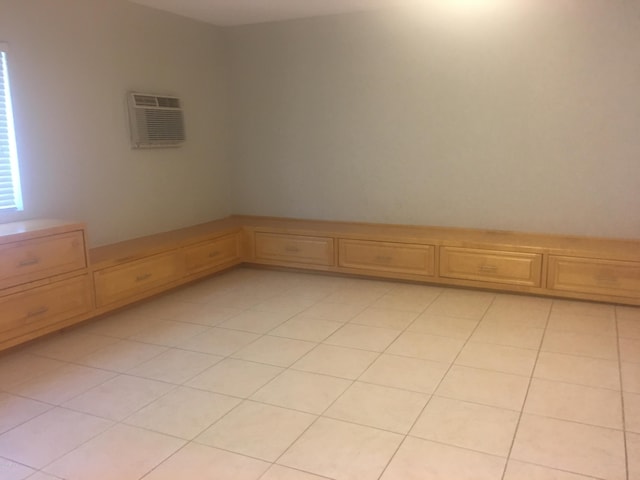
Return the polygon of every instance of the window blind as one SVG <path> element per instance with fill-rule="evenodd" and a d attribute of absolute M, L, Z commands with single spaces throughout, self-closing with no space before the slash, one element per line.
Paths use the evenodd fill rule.
<path fill-rule="evenodd" d="M 22 207 L 16 146 L 10 95 L 6 50 L 6 46 L 0 43 L 0 210 L 15 209 L 22 209 Z"/>

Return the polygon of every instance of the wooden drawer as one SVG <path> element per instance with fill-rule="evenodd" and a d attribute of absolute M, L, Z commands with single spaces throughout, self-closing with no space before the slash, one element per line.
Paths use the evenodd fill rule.
<path fill-rule="evenodd" d="M 434 264 L 435 250 L 433 246 L 427 245 L 357 240 L 339 239 L 339 267 L 361 269 L 370 271 L 389 272 L 408 274 L 433 276 L 434 272 Z"/>
<path fill-rule="evenodd" d="M 599 294 L 623 297 L 640 298 L 640 262 L 634 262 L 555 256 L 549 256 L 548 288 L 561 291 Z"/>
<path fill-rule="evenodd" d="M 233 234 L 195 245 L 185 248 L 185 254 L 186 268 L 188 273 L 194 273 L 213 268 L 219 265 L 234 261 L 239 260 L 240 256 L 240 244 L 238 234 Z"/>
<path fill-rule="evenodd" d="M 538 254 L 487 250 L 451 247 L 440 247 L 440 277 L 497 283 L 539 287 L 541 283 L 542 255 Z"/>
<path fill-rule="evenodd" d="M 181 277 L 181 258 L 178 250 L 169 253 L 156 255 L 148 258 L 130 262 L 126 264 L 101 270 L 94 273 L 94 278 L 96 293 L 96 302 L 99 307 L 137 296 L 145 292 L 177 280 Z"/>
<path fill-rule="evenodd" d="M 89 312 L 91 308 L 91 287 L 88 275 L 84 275 L 7 296 L 0 298 L 0 336 L 3 340 L 28 333 L 39 328 Z"/>
<path fill-rule="evenodd" d="M 85 268 L 86 263 L 83 231 L 74 231 L 67 233 L 53 235 L 0 245 L 0 289 L 29 282 Z"/>
<path fill-rule="evenodd" d="M 295 264 L 330 266 L 334 264 L 334 242 L 332 238 L 328 237 L 319 237 L 298 235 L 278 234 L 256 232 L 255 237 L 255 256 L 257 260 Z"/>

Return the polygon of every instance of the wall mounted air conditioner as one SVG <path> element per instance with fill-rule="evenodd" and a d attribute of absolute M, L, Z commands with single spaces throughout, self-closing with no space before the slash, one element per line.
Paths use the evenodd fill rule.
<path fill-rule="evenodd" d="M 128 100 L 132 148 L 176 147 L 185 141 L 184 119 L 180 99 L 175 97 L 130 92 L 127 96 Z"/>

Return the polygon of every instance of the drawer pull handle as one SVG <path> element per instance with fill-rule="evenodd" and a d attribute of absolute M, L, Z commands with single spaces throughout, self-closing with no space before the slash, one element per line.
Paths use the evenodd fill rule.
<path fill-rule="evenodd" d="M 42 307 L 35 310 L 29 311 L 27 314 L 27 318 L 31 318 L 45 314 L 49 311 L 49 307 Z"/>
<path fill-rule="evenodd" d="M 288 253 L 297 253 L 301 250 L 297 247 L 293 246 L 285 246 L 284 250 Z"/>
<path fill-rule="evenodd" d="M 376 260 L 381 263 L 388 263 L 393 259 L 389 256 L 378 255 L 377 257 L 376 255 Z"/>
<path fill-rule="evenodd" d="M 30 259 L 24 260 L 19 262 L 19 266 L 22 267 L 30 266 L 38 264 L 40 261 L 40 259 L 35 257 Z"/>
<path fill-rule="evenodd" d="M 138 275 L 136 278 L 136 282 L 140 282 L 144 281 L 148 279 L 152 276 L 150 273 L 145 273 L 147 274 Z"/>
<path fill-rule="evenodd" d="M 496 273 L 498 269 L 496 266 L 492 265 L 483 265 L 479 267 L 479 271 L 482 273 Z"/>
<path fill-rule="evenodd" d="M 208 257 L 210 258 L 214 258 L 219 256 L 222 253 L 219 251 L 216 251 L 209 253 Z"/>

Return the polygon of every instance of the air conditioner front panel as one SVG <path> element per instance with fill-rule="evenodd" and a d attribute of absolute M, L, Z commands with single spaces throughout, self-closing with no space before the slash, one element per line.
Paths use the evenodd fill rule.
<path fill-rule="evenodd" d="M 178 146 L 186 140 L 183 111 L 180 107 L 180 100 L 175 97 L 158 96 L 147 94 L 141 94 L 131 93 L 129 97 L 129 110 L 132 144 L 133 148 L 164 147 L 173 147 Z"/>

